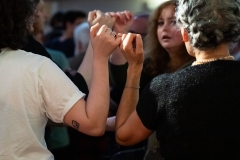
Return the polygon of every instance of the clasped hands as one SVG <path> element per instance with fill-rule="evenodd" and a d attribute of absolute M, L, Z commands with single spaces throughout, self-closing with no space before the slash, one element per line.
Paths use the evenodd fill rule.
<path fill-rule="evenodd" d="M 133 15 L 129 11 L 119 12 L 113 13 L 115 12 L 110 12 L 104 13 L 98 10 L 89 12 L 88 18 L 88 22 L 91 28 L 90 31 L 90 35 L 92 47 L 96 56 L 108 58 L 115 49 L 119 47 L 122 53 L 130 65 L 142 64 L 144 60 L 143 51 L 143 44 L 141 36 L 138 34 L 126 33 L 132 23 L 133 19 Z M 118 30 L 115 32 L 115 28 Z M 120 33 L 120 31 L 123 32 L 124 33 Z M 114 28 L 114 31 L 111 29 Z"/>

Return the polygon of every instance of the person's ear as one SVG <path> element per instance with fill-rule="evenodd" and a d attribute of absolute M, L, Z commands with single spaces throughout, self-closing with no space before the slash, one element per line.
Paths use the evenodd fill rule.
<path fill-rule="evenodd" d="M 189 41 L 189 37 L 186 29 L 184 28 L 182 28 L 181 31 L 183 39 L 184 42 L 188 42 Z"/>

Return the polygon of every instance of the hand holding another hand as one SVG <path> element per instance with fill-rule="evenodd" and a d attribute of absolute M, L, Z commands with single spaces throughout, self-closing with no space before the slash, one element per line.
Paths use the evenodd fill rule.
<path fill-rule="evenodd" d="M 132 24 L 133 24 L 134 16 L 130 11 L 125 11 L 121 12 L 115 12 L 117 13 L 110 12 L 111 16 L 116 18 L 115 22 L 113 27 L 115 32 L 120 33 L 128 33 L 129 30 Z"/>
<path fill-rule="evenodd" d="M 121 41 L 121 37 L 117 36 L 115 32 L 114 32 L 106 25 L 99 26 L 101 25 L 98 23 L 91 27 L 90 32 L 90 36 L 93 49 L 95 56 L 99 57 L 97 58 L 101 58 L 103 57 L 108 58 L 113 51 L 120 45 Z"/>
<path fill-rule="evenodd" d="M 88 15 L 88 22 L 90 27 L 94 26 L 97 23 L 99 23 L 100 26 L 105 25 L 109 28 L 112 28 L 114 24 L 116 19 L 115 17 L 110 15 L 107 11 L 107 13 L 104 13 L 99 10 L 93 10 L 95 11 L 90 11 Z"/>
<path fill-rule="evenodd" d="M 123 34 L 122 37 L 122 42 L 120 46 L 121 51 L 124 56 L 128 62 L 129 66 L 131 66 L 142 65 L 144 61 L 143 46 L 143 42 L 141 36 L 142 35 L 137 34 L 129 33 L 127 34 Z"/>

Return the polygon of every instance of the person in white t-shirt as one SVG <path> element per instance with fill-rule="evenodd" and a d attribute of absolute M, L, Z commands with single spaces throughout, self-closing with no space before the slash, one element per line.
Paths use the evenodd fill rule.
<path fill-rule="evenodd" d="M 113 50 L 121 43 L 121 38 L 116 36 L 106 25 L 101 25 L 98 23 L 91 27 L 90 36 L 93 53 L 91 82 L 88 82 L 89 88 L 89 94 L 86 102 L 84 99 L 85 94 L 81 92 L 63 72 L 48 58 L 18 49 L 24 44 L 25 36 L 28 33 L 35 9 L 36 4 L 35 0 L 0 0 L 0 14 L 2 18 L 0 20 L 0 75 L 0 123 L 0 159 L 9 160 L 17 159 L 18 160 L 50 160 L 54 159 L 52 154 L 48 150 L 44 138 L 44 131 L 48 118 L 57 123 L 64 123 L 74 128 L 79 131 L 92 136 L 99 136 L 105 133 L 105 127 L 109 106 L 109 86 L 108 59 Z M 95 14 L 89 19 L 94 21 Z"/>

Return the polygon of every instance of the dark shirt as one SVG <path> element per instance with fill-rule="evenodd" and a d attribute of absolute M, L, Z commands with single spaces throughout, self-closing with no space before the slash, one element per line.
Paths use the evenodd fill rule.
<path fill-rule="evenodd" d="M 117 103 L 119 103 L 121 98 L 122 93 L 126 82 L 127 73 L 128 63 L 126 63 L 122 65 L 115 65 L 109 62 L 109 68 L 111 84 L 112 84 L 113 88 L 111 92 L 111 98 Z M 139 92 L 141 95 L 141 93 L 146 85 L 154 78 L 149 72 L 144 69 L 143 69 L 141 74 L 140 81 L 140 88 Z M 146 58 L 144 61 L 143 68 L 146 68 L 151 62 L 150 58 Z M 180 70 L 192 64 L 193 60 L 191 60 L 179 68 L 177 69 Z"/>
<path fill-rule="evenodd" d="M 33 35 L 28 35 L 27 37 L 27 41 L 26 45 L 22 48 L 21 49 L 28 52 L 32 52 L 32 53 L 44 56 L 48 58 L 52 59 L 51 57 L 44 47 L 37 41 L 31 36 Z"/>
<path fill-rule="evenodd" d="M 113 88 L 111 91 L 111 97 L 115 102 L 119 104 L 121 97 L 126 81 L 127 73 L 128 63 L 126 63 L 122 65 L 115 65 L 111 63 L 109 63 L 109 68 L 111 84 L 112 84 Z M 138 93 L 141 93 L 144 87 L 151 81 L 153 77 L 148 73 L 144 70 L 142 70 L 140 82 L 140 92 Z M 145 59 L 144 63 L 144 67 L 145 66 L 150 63 L 150 59 Z"/>
<path fill-rule="evenodd" d="M 164 74 L 155 78 L 147 85 L 142 93 L 137 106 L 137 112 L 141 120 L 145 127 L 151 130 L 156 130 L 156 136 L 160 143 L 162 157 L 166 160 L 213 160 L 217 159 L 226 160 L 226 159 L 235 160 L 240 159 L 240 111 L 240 97 L 239 99 L 240 84 L 240 62 L 234 61 L 225 61 L 221 60 L 201 65 L 191 66 L 171 74 Z"/>
<path fill-rule="evenodd" d="M 74 40 L 72 39 L 67 39 L 63 41 L 60 41 L 59 38 L 56 38 L 54 39 L 45 45 L 48 48 L 61 51 L 65 54 L 67 58 L 73 57 L 74 55 L 74 51 L 75 47 Z"/>
<path fill-rule="evenodd" d="M 63 31 L 62 29 L 54 29 L 54 30 L 44 36 L 44 45 L 45 45 L 54 39 L 60 37 L 62 35 Z"/>

